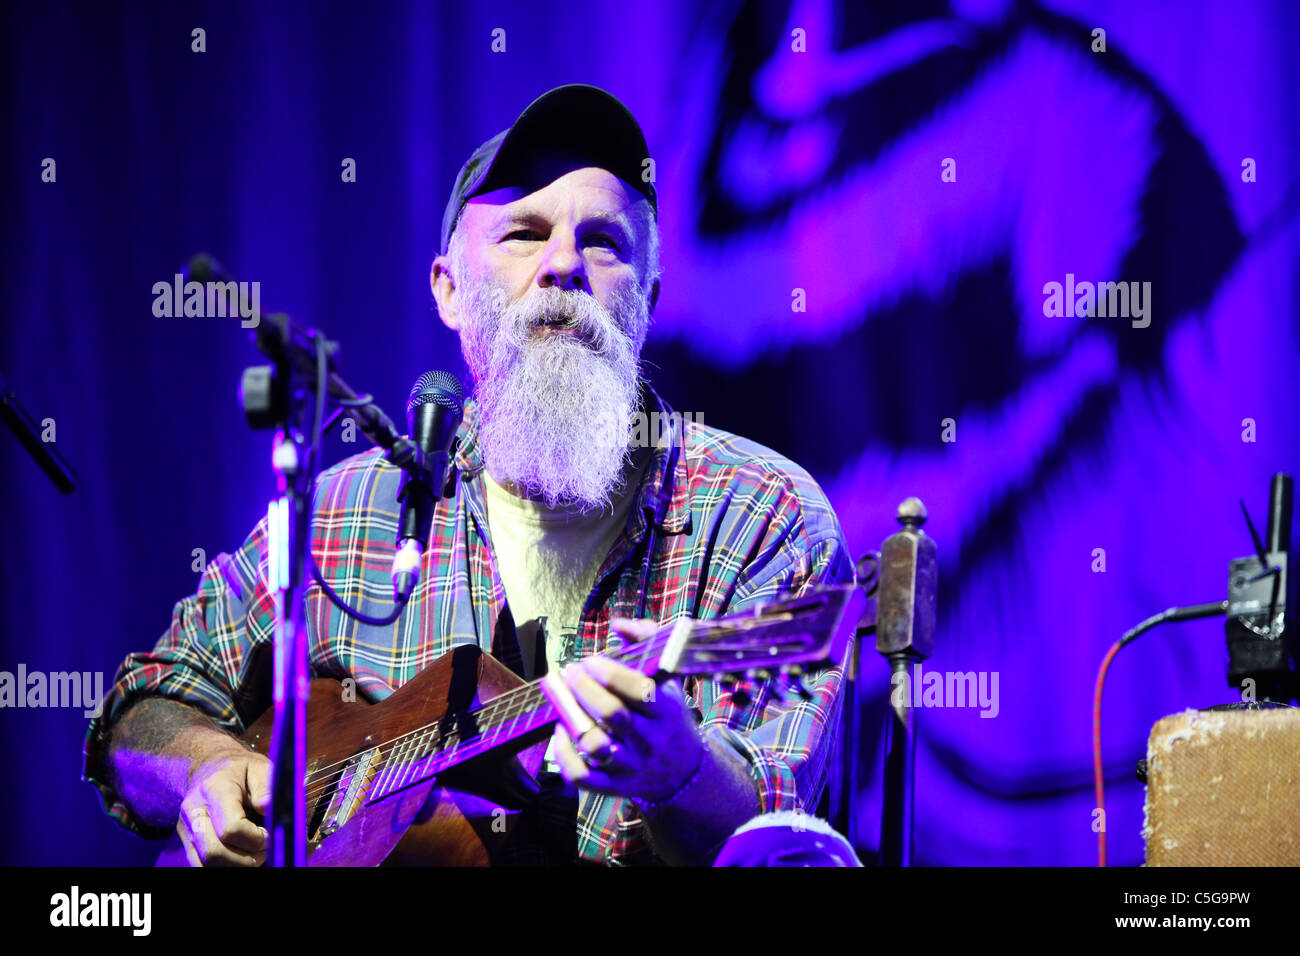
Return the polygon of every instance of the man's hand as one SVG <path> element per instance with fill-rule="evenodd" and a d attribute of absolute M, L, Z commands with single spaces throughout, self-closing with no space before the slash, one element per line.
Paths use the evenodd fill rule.
<path fill-rule="evenodd" d="M 190 865 L 261 865 L 266 855 L 266 831 L 248 816 L 266 812 L 269 801 L 269 759 L 255 753 L 193 706 L 153 695 L 134 702 L 112 727 L 108 756 L 111 778 L 120 795 L 140 820 L 161 831 L 174 825 Z"/>
<path fill-rule="evenodd" d="M 657 687 L 651 679 L 608 658 L 595 657 L 566 668 L 562 674 L 565 684 L 596 724 L 573 741 L 561 723 L 555 728 L 555 753 L 565 779 L 588 790 L 656 802 L 667 799 L 683 788 L 700 769 L 706 751 L 694 718 L 686 706 L 681 684 L 674 679 Z M 629 640 L 645 639 L 657 631 L 654 622 L 614 619 L 610 626 Z"/>
<path fill-rule="evenodd" d="M 191 866 L 260 866 L 266 861 L 267 830 L 249 818 L 250 811 L 264 816 L 268 810 L 270 762 L 265 756 L 247 751 L 234 749 L 208 758 L 196 766 L 190 777 L 181 806 L 176 828 Z"/>
<path fill-rule="evenodd" d="M 555 752 L 565 779 L 587 790 L 632 798 L 640 803 L 656 853 L 670 864 L 709 865 L 724 841 L 737 827 L 762 811 L 756 782 L 745 759 L 728 745 L 703 736 L 687 706 L 680 682 L 671 680 L 658 687 L 648 678 L 607 658 L 594 657 L 564 670 L 564 682 L 587 715 L 596 723 L 572 740 L 561 722 L 554 735 Z M 654 622 L 614 619 L 610 626 L 629 640 L 645 639 L 657 631 Z"/>

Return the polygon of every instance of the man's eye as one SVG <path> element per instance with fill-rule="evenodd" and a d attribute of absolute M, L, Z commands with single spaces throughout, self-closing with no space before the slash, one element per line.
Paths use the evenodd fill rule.
<path fill-rule="evenodd" d="M 536 241 L 540 239 L 540 234 L 533 230 L 516 230 L 504 236 L 505 240 Z"/>
<path fill-rule="evenodd" d="M 610 249 L 615 252 L 621 251 L 618 243 L 613 237 L 602 234 L 591 236 L 588 241 L 593 244 L 600 245 Z"/>

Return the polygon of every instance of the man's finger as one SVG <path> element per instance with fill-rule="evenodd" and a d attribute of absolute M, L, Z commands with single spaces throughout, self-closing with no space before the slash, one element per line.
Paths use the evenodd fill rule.
<path fill-rule="evenodd" d="M 181 810 L 185 817 L 194 851 L 202 866 L 217 864 L 224 849 L 216 838 L 205 806 L 201 805 Z"/>
<path fill-rule="evenodd" d="M 566 667 L 562 675 L 566 685 L 573 694 L 587 715 L 599 723 L 604 723 L 611 727 L 615 725 L 617 715 L 626 714 L 624 702 L 591 677 L 582 663 Z M 597 729 L 584 736 L 583 748 L 590 750 L 592 746 L 602 746 L 609 740 L 602 730 Z M 589 744 L 598 733 L 603 740 Z"/>
<path fill-rule="evenodd" d="M 188 822 L 196 853 L 204 866 L 227 866 L 231 865 L 248 866 L 258 865 L 254 856 L 226 845 L 219 837 L 207 805 L 200 805 L 188 810 Z"/>
<path fill-rule="evenodd" d="M 184 813 L 182 811 L 178 825 L 177 830 L 189 867 L 202 867 L 202 862 L 195 849 L 190 835 L 188 822 Z"/>
<path fill-rule="evenodd" d="M 652 637 L 660 628 L 653 619 L 638 619 L 614 617 L 610 621 L 610 628 L 623 636 L 627 642 L 634 643 Z"/>
<path fill-rule="evenodd" d="M 653 706 L 657 695 L 656 685 L 651 678 L 608 658 L 598 656 L 586 659 L 579 665 L 588 676 L 621 699 L 622 703 L 636 712 L 649 715 L 654 712 Z"/>
<path fill-rule="evenodd" d="M 646 736 L 646 719 L 639 711 L 644 705 L 634 701 L 626 706 L 597 681 L 583 671 L 580 664 L 566 672 L 566 682 L 581 705 L 593 718 L 604 723 L 610 729 L 608 734 L 598 726 L 589 730 L 576 741 L 583 750 L 597 757 L 606 754 L 614 741 L 631 747 L 640 754 L 649 754 L 652 749 Z"/>
<path fill-rule="evenodd" d="M 270 803 L 270 782 L 269 778 L 270 764 L 269 760 L 250 760 L 247 765 L 245 787 L 249 801 L 253 807 L 265 817 L 269 813 Z"/>
<path fill-rule="evenodd" d="M 557 725 L 553 739 L 554 743 L 552 752 L 560 768 L 562 776 L 570 783 L 591 791 L 603 793 L 612 792 L 612 785 L 608 775 L 589 766 L 578 753 L 571 739 L 562 726 Z"/>
<path fill-rule="evenodd" d="M 233 782 L 213 781 L 209 789 L 207 801 L 212 824 L 217 837 L 222 844 L 233 849 L 254 853 L 266 849 L 267 831 L 247 818 L 244 805 L 245 791 Z"/>

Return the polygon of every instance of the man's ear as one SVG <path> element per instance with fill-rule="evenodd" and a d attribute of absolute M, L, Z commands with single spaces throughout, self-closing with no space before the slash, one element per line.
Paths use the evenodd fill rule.
<path fill-rule="evenodd" d="M 433 260 L 430 273 L 430 287 L 435 300 L 440 318 L 449 329 L 459 332 L 462 324 L 457 310 L 458 301 L 455 295 L 455 279 L 451 271 L 450 258 L 441 254 Z"/>

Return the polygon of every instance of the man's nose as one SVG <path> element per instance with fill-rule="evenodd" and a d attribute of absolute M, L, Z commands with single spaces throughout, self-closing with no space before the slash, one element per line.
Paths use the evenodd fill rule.
<path fill-rule="evenodd" d="M 567 290 L 589 290 L 589 283 L 585 271 L 585 263 L 577 247 L 576 237 L 553 233 L 544 252 L 544 257 L 538 273 L 538 284 L 542 287 L 555 287 Z"/>

